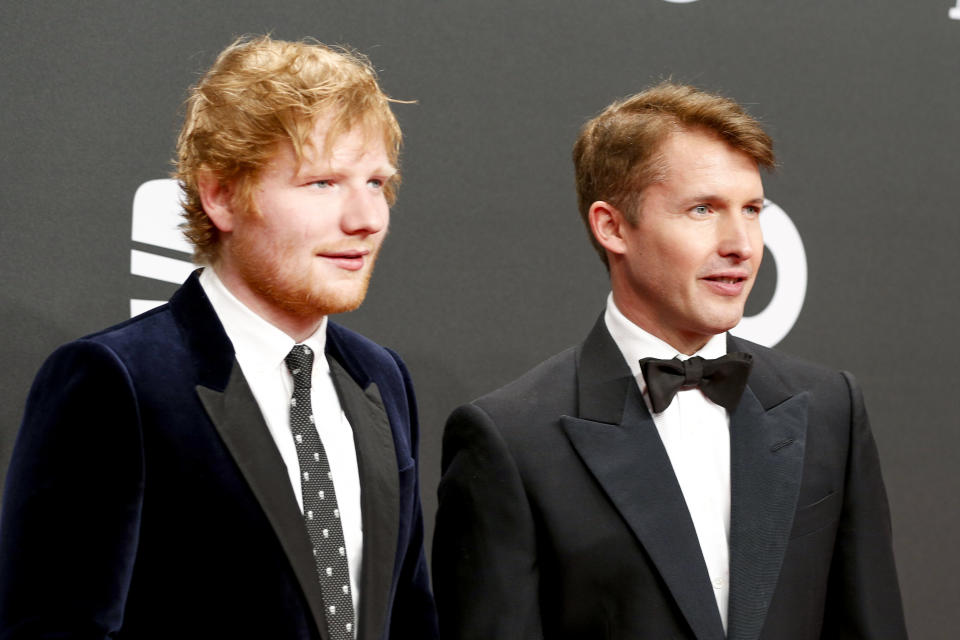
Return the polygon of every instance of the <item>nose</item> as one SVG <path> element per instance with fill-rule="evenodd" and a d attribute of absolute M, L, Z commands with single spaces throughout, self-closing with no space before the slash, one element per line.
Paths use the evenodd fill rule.
<path fill-rule="evenodd" d="M 719 225 L 718 251 L 721 256 L 733 259 L 738 262 L 749 260 L 756 254 L 758 250 L 762 250 L 762 232 L 757 218 L 749 218 L 737 212 L 722 216 Z"/>
<path fill-rule="evenodd" d="M 371 191 L 367 186 L 360 188 L 350 189 L 344 199 L 341 220 L 341 227 L 344 233 L 351 235 L 367 236 L 383 231 L 387 226 L 389 219 L 389 208 L 381 191 Z"/>

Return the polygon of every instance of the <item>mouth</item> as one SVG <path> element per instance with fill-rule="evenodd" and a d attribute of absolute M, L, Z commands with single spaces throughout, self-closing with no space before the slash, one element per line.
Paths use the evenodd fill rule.
<path fill-rule="evenodd" d="M 368 250 L 346 250 L 342 251 L 318 253 L 317 256 L 331 263 L 337 267 L 349 271 L 356 271 L 362 269 L 366 260 L 366 256 L 371 252 Z"/>
<path fill-rule="evenodd" d="M 740 295 L 749 279 L 747 275 L 739 273 L 724 273 L 722 274 L 716 274 L 704 277 L 703 280 L 714 293 L 725 296 L 735 296 Z"/>
<path fill-rule="evenodd" d="M 734 284 L 745 281 L 746 277 L 720 276 L 715 277 L 707 277 L 706 279 L 710 281 L 717 282 L 725 284 Z"/>

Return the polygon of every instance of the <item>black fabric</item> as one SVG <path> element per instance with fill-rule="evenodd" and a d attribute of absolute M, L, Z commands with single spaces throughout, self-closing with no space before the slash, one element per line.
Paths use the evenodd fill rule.
<path fill-rule="evenodd" d="M 698 387 L 710 400 L 731 412 L 735 410 L 744 390 L 752 365 L 752 355 L 737 351 L 719 358 L 710 360 L 695 356 L 685 360 L 675 358 L 668 360 L 645 358 L 639 361 L 647 389 L 653 412 L 661 413 L 668 407 L 679 390 L 686 388 Z"/>
<path fill-rule="evenodd" d="M 507 386 L 454 411 L 446 425 L 432 567 L 444 640 L 631 640 L 635 639 L 736 640 L 817 640 L 838 638 L 903 639 L 907 637 L 893 558 L 887 504 L 876 452 L 861 395 L 850 377 L 732 337 L 727 348 L 754 356 L 750 379 L 730 420 L 731 499 L 728 628 L 724 631 L 709 576 L 680 486 L 633 374 L 605 326 L 602 315 L 582 346 L 556 355 Z"/>

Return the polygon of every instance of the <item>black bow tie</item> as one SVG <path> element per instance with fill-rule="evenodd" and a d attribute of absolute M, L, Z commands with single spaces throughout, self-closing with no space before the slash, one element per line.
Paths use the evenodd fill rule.
<path fill-rule="evenodd" d="M 735 352 L 713 360 L 709 360 L 696 356 L 683 360 L 676 358 L 669 360 L 646 358 L 640 360 L 640 367 L 647 386 L 648 394 L 652 408 L 655 413 L 661 413 L 668 407 L 679 389 L 697 387 L 711 400 L 732 412 L 736 407 L 743 392 L 752 364 L 752 355 L 740 352 Z"/>

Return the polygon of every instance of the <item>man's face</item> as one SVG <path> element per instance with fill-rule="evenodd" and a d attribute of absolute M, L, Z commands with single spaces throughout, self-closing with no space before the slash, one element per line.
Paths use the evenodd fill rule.
<path fill-rule="evenodd" d="M 381 137 L 356 129 L 344 134 L 324 153 L 325 120 L 319 120 L 300 163 L 289 141 L 280 145 L 275 157 L 262 173 L 253 188 L 254 211 L 241 211 L 233 216 L 233 227 L 225 236 L 217 266 L 218 274 L 241 301 L 282 329 L 307 330 L 326 315 L 353 310 L 363 302 L 378 251 L 388 230 L 389 210 L 383 187 L 396 171 L 388 157 Z"/>
<path fill-rule="evenodd" d="M 617 306 L 635 323 L 685 353 L 694 353 L 712 336 L 733 328 L 740 320 L 762 258 L 763 243 L 759 217 L 763 204 L 763 187 L 756 162 L 709 132 L 693 130 L 674 133 L 665 141 L 662 151 L 666 166 L 665 179 L 644 189 L 635 226 L 623 225 L 623 252 L 611 265 L 611 277 Z"/>

